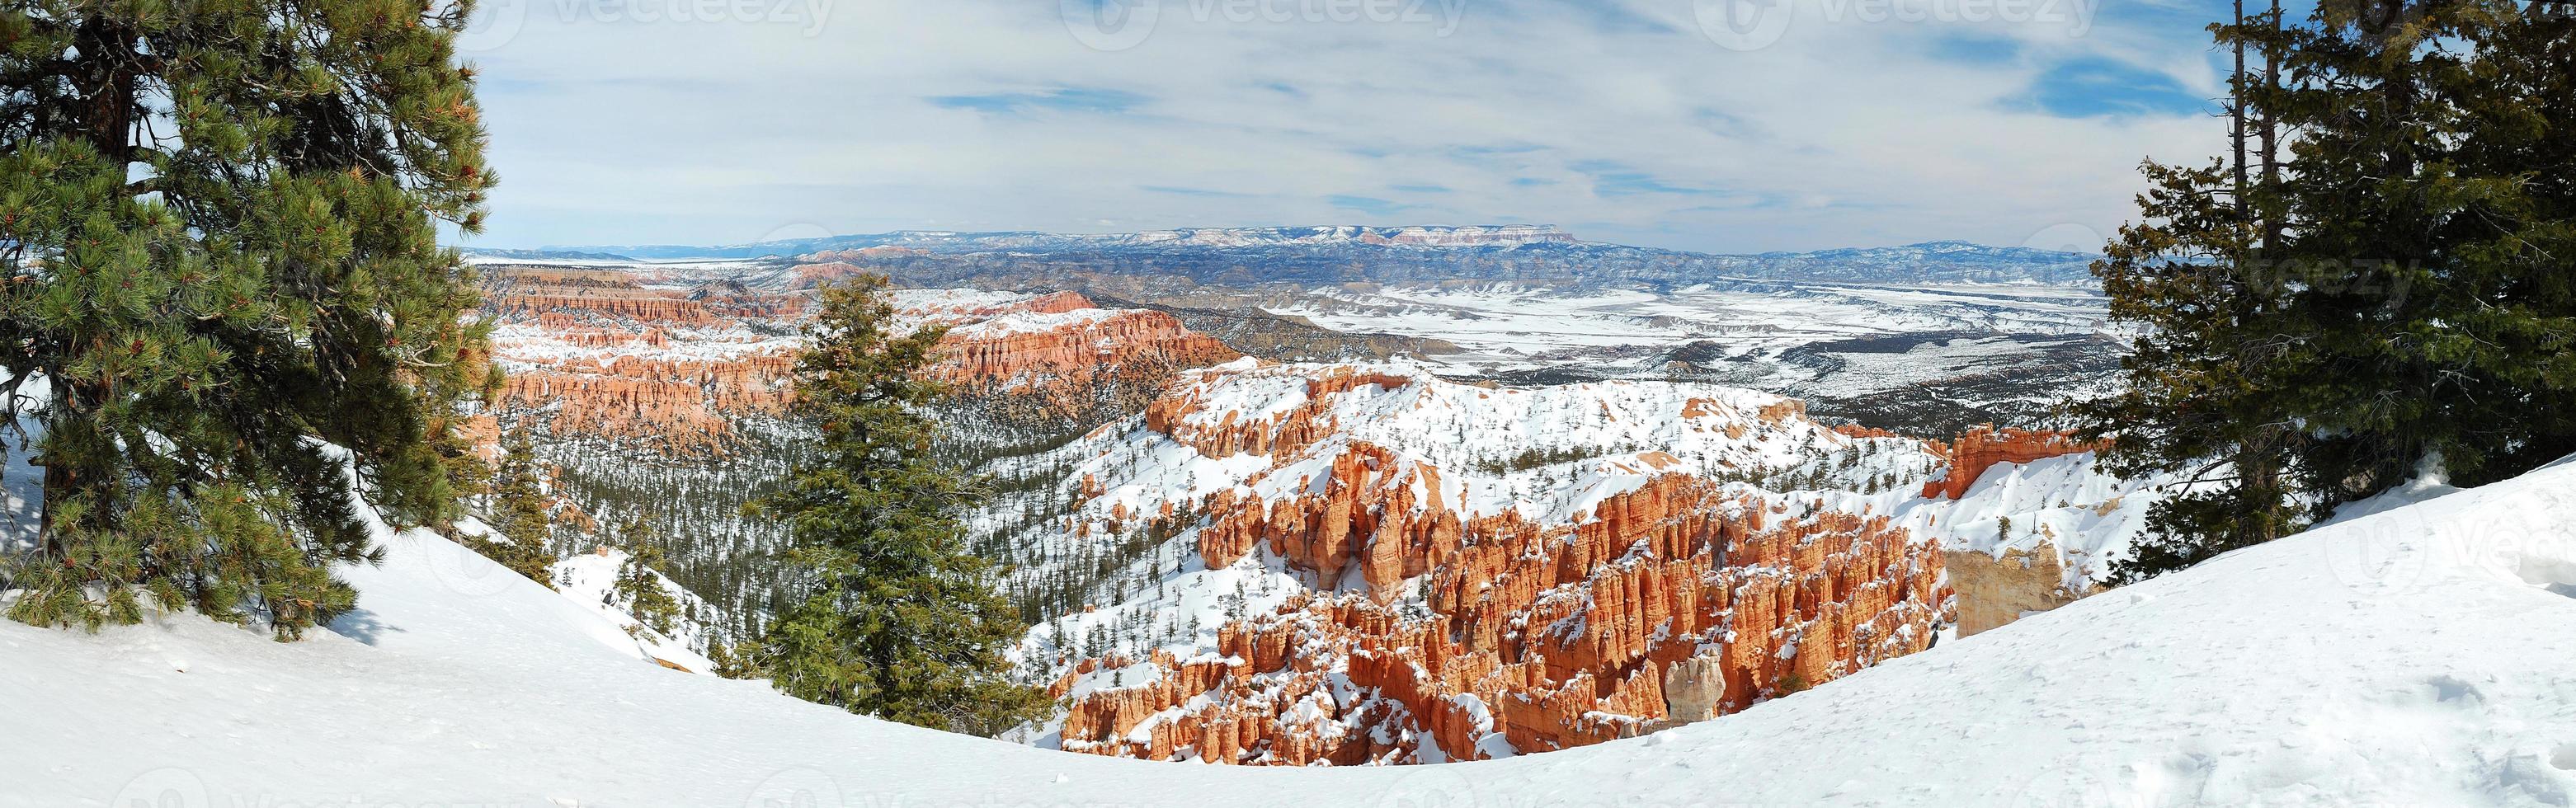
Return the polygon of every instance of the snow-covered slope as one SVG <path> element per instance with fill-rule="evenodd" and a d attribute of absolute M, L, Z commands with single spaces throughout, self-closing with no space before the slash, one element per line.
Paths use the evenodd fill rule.
<path fill-rule="evenodd" d="M 616 592 L 618 577 L 630 556 L 621 549 L 603 546 L 558 561 L 551 567 L 557 593 L 613 624 L 630 637 L 635 647 L 649 658 L 696 673 L 712 673 L 717 665 L 696 649 L 709 647 L 703 618 L 713 615 L 713 607 L 659 572 L 646 572 L 677 606 L 679 614 L 667 635 L 640 622 L 631 612 L 632 606 Z"/>
<path fill-rule="evenodd" d="M 896 726 L 790 700 L 757 685 L 663 671 L 593 639 L 614 626 L 435 537 L 394 538 L 384 567 L 349 570 L 365 609 L 311 641 L 293 644 L 183 616 L 93 636 L 0 623 L 0 690 L 7 700 L 0 750 L 0 806 L 474 803 L 555 805 L 978 804 L 1498 805 L 1743 803 L 1867 805 L 2570 805 L 2576 794 L 2576 515 L 2576 467 L 2563 466 L 2285 539 L 1869 669 L 1820 688 L 1647 738 L 1501 761 L 1403 769 L 1249 770 L 1068 755 Z"/>

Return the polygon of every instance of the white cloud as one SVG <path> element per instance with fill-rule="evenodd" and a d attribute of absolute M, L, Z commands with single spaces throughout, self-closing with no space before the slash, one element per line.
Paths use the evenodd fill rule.
<path fill-rule="evenodd" d="M 2063 223 L 2109 232 L 2127 216 L 2139 158 L 2193 159 L 2218 147 L 2219 125 L 2199 115 L 2057 118 L 2018 102 L 2063 59 L 2095 56 L 2167 74 L 2176 85 L 2213 95 L 2218 84 L 2199 30 L 2140 30 L 2100 20 L 2080 39 L 2061 24 L 1860 22 L 1833 0 L 1796 0 L 1791 24 L 1768 48 L 1732 51 L 1699 34 L 1691 0 L 1465 2 L 1446 37 L 1442 0 L 1423 0 L 1423 20 L 1331 22 L 1333 9 L 1389 6 L 1360 0 L 1260 0 L 1293 20 L 1236 22 L 1222 0 L 1163 0 L 1153 32 L 1128 50 L 1094 51 L 1069 31 L 1058 0 L 831 0 L 815 33 L 811 21 L 605 22 L 560 0 L 534 0 L 511 35 L 484 37 L 482 97 L 501 179 L 484 245 L 741 242 L 790 228 L 848 233 L 913 228 L 1087 231 L 1270 224 L 1550 222 L 1595 239 L 1720 251 L 1811 248 L 1957 238 L 2011 244 Z M 2006 58 L 1966 59 L 1940 45 L 1962 35 L 2011 42 Z M 1402 207 L 1380 222 L 1333 197 L 1380 199 Z M 621 8 L 699 0 L 613 0 Z"/>

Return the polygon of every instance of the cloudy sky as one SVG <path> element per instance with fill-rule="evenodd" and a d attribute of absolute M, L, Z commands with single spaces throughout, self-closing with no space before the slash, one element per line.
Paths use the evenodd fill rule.
<path fill-rule="evenodd" d="M 2223 146 L 2223 123 L 2211 117 L 2224 77 L 2202 27 L 2223 9 L 2204 0 L 488 0 L 462 45 L 478 67 L 499 187 L 480 247 L 725 242 L 912 229 L 1114 232 L 1185 226 L 1547 223 L 1595 240 L 1723 252 L 1886 245 L 1940 239 L 2056 247 L 2097 240 L 2127 217 L 2140 159 L 2201 160 Z"/>

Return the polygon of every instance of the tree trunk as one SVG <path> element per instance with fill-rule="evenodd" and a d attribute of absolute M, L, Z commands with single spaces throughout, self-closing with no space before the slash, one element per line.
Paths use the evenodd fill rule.
<path fill-rule="evenodd" d="M 102 155 L 120 164 L 129 161 L 138 85 L 142 59 L 135 31 L 104 12 L 97 12 L 81 24 L 74 36 L 80 67 L 74 71 L 82 117 L 80 130 Z"/>
<path fill-rule="evenodd" d="M 2244 0 L 2234 0 L 2233 24 L 2240 30 L 2234 32 L 2239 36 L 2234 43 L 2234 67 L 2231 75 L 2230 134 L 2233 151 L 2234 189 L 2236 202 L 2241 208 L 2245 204 L 2247 184 L 2247 141 L 2245 75 L 2246 48 L 2241 36 Z"/>
<path fill-rule="evenodd" d="M 2264 66 L 2263 87 L 2267 96 L 2279 90 L 2279 66 L 2280 52 L 2278 38 L 2281 28 L 2282 16 L 2280 0 L 2271 0 L 2268 23 L 2272 36 L 2267 40 L 2263 56 Z M 2267 107 L 2262 113 L 2260 125 L 2260 160 L 2262 168 L 2262 181 L 2268 185 L 2278 180 L 2278 163 L 2277 140 L 2278 118 L 2275 111 Z M 2266 246 L 2270 246 L 2270 239 L 2266 238 Z"/>
<path fill-rule="evenodd" d="M 2382 7 L 2386 16 L 2383 27 L 2383 47 L 2391 51 L 2393 69 L 2382 86 L 2385 98 L 2392 176 L 2411 177 L 2415 172 L 2411 141 L 2405 132 L 2412 115 L 2412 64 L 2410 55 L 2393 52 L 2409 46 L 2397 40 L 2405 15 L 2405 0 L 2382 0 Z"/>

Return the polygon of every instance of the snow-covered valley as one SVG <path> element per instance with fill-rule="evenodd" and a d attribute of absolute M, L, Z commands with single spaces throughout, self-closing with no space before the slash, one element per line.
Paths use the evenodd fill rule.
<path fill-rule="evenodd" d="M 1664 292 L 1507 283 L 1325 288 L 1299 298 L 1376 325 L 1471 348 L 1580 339 L 1506 373 L 1444 354 L 1370 363 L 1275 364 L 1189 330 L 1190 316 L 1096 304 L 1079 294 L 943 289 L 893 293 L 908 320 L 952 326 L 937 375 L 961 394 L 948 414 L 958 460 L 995 476 L 1001 494 L 974 518 L 977 552 L 1007 563 L 1009 594 L 1031 625 L 1021 672 L 1066 700 L 1056 718 L 1015 737 L 1041 745 L 1119 755 L 1269 764 L 1438 762 L 1597 743 L 1738 710 L 2097 590 L 2160 492 L 2093 472 L 2084 447 L 2039 434 L 1907 435 L 1857 425 L 1784 396 L 1719 383 L 1846 384 L 1848 394 L 2011 368 L 2027 339 L 2089 339 L 2091 293 L 2069 286 L 1990 284 L 1931 292 L 1835 283 L 1737 282 Z M 852 271 L 847 265 L 711 261 L 618 266 L 587 262 L 491 266 L 512 390 L 496 416 L 544 431 L 573 522 L 653 521 L 675 562 L 674 578 L 713 604 L 660 658 L 702 671 L 719 644 L 756 632 L 773 585 L 760 557 L 776 536 L 734 508 L 791 457 L 798 438 L 777 419 L 785 360 L 812 286 Z M 550 541 L 585 565 L 596 528 L 558 529 Z M 1658 362 L 1593 363 L 1592 349 L 1675 353 Z M 1543 573 L 1514 566 L 1558 553 L 1579 535 L 1588 548 Z M 1455 652 L 1401 644 L 1414 631 L 1458 634 Z M 1620 594 L 1638 586 L 1689 588 L 1677 603 Z M 1324 310 L 1275 310 L 1335 326 Z M 1637 565 L 1677 565 L 1638 580 Z"/>
<path fill-rule="evenodd" d="M 292 645 L 183 614 L 93 636 L 0 622 L 0 680 L 11 694 L 0 805 L 936 805 L 1037 804 L 1205 805 L 1213 794 L 1243 805 L 1383 804 L 2288 805 L 2568 805 L 2576 790 L 2576 679 L 2562 663 L 2576 652 L 2576 465 L 2558 465 L 2514 480 L 2336 524 L 1905 657 L 1743 712 L 1642 738 L 1511 760 L 1423 767 L 1277 771 L 1150 763 L 1064 754 L 893 725 L 792 700 L 762 686 L 666 670 L 640 659 L 614 624 L 431 535 L 388 536 L 385 564 L 346 570 L 368 599 L 329 634 Z"/>

